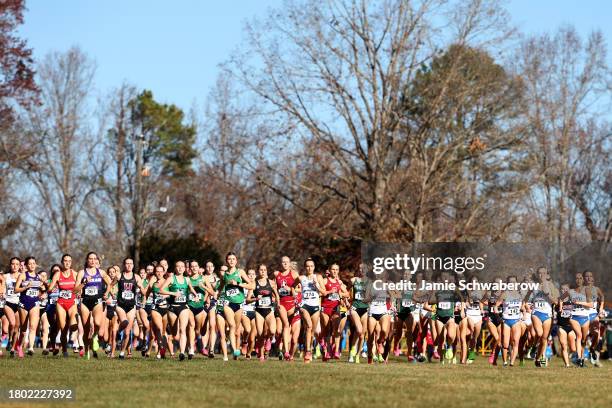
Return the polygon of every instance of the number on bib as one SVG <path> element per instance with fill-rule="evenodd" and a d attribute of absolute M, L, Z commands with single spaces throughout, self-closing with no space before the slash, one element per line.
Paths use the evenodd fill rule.
<path fill-rule="evenodd" d="M 271 304 L 271 298 L 269 297 L 263 297 L 259 299 L 258 300 L 258 306 L 261 307 L 269 307 Z"/>
<path fill-rule="evenodd" d="M 130 300 L 134 299 L 134 293 L 130 291 L 124 291 L 126 292 L 122 292 L 122 299 L 126 300 Z"/>
<path fill-rule="evenodd" d="M 438 305 L 438 309 L 441 309 L 446 310 L 451 309 L 451 302 L 439 302 Z"/>
<path fill-rule="evenodd" d="M 291 294 L 291 292 L 289 288 L 285 287 L 281 287 L 279 290 L 279 295 L 282 296 L 290 296 Z"/>
<path fill-rule="evenodd" d="M 226 291 L 226 295 L 229 297 L 233 297 L 239 295 L 239 290 L 236 288 L 231 288 Z"/>
<path fill-rule="evenodd" d="M 303 298 L 306 299 L 313 299 L 317 298 L 317 293 L 310 291 L 308 292 L 304 292 L 303 294 Z"/>
<path fill-rule="evenodd" d="M 364 299 L 364 296 L 362 292 L 358 292 L 356 293 L 355 294 L 354 299 L 360 301 Z"/>
<path fill-rule="evenodd" d="M 340 297 L 338 293 L 333 293 L 327 296 L 330 301 L 339 301 L 340 299 Z"/>
<path fill-rule="evenodd" d="M 59 294 L 59 298 L 60 297 L 64 299 L 71 299 L 72 295 L 72 292 L 68 290 L 61 290 Z"/>
<path fill-rule="evenodd" d="M 88 296 L 94 296 L 98 295 L 98 288 L 94 286 L 92 287 L 86 287 L 85 290 L 85 295 Z"/>
<path fill-rule="evenodd" d="M 39 293 L 39 291 L 40 290 L 31 288 L 26 291 L 26 296 L 31 297 L 38 297 Z"/>
<path fill-rule="evenodd" d="M 175 303 L 185 303 L 187 298 L 186 297 L 185 295 L 180 295 L 175 297 Z"/>
<path fill-rule="evenodd" d="M 402 304 L 401 302 L 402 307 L 407 308 L 411 307 L 413 304 L 413 302 L 409 300 L 404 300 L 406 299 L 402 300 Z"/>

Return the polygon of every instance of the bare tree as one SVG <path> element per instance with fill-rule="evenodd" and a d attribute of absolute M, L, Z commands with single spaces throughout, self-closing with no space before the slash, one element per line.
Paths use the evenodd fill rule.
<path fill-rule="evenodd" d="M 420 95 L 415 95 L 415 81 L 423 74 L 422 70 L 453 43 L 460 50 L 475 47 L 494 47 L 512 32 L 506 28 L 507 15 L 496 1 L 476 1 L 458 4 L 429 0 L 412 3 L 404 1 L 330 1 L 321 2 L 288 2 L 284 9 L 273 12 L 264 23 L 255 22 L 247 27 L 248 48 L 234 57 L 226 68 L 248 91 L 236 94 L 238 99 L 252 98 L 252 104 L 259 117 L 252 113 L 253 119 L 249 153 L 241 163 L 259 177 L 258 181 L 299 209 L 310 219 L 326 214 L 330 217 L 321 225 L 328 229 L 352 221 L 351 233 L 353 237 L 384 240 L 460 239 L 484 212 L 472 211 L 465 215 L 454 209 L 447 216 L 464 223 L 457 231 L 435 231 L 424 225 L 435 223 L 451 204 L 449 200 L 439 201 L 449 190 L 438 191 L 464 164 L 485 166 L 497 153 L 516 142 L 515 134 L 498 126 L 484 126 L 512 116 L 500 111 L 488 112 L 501 95 L 504 99 L 516 94 L 511 79 L 503 75 L 491 75 L 497 93 L 486 94 L 490 82 L 474 83 L 476 91 L 465 86 L 469 81 L 460 74 L 467 68 L 462 57 L 450 62 L 434 81 L 421 83 Z M 455 125 L 467 100 L 483 94 L 484 105 L 472 104 L 473 109 L 462 117 L 471 123 L 462 129 Z M 453 187 L 467 193 L 469 183 L 457 180 Z M 416 105 L 427 98 L 427 111 L 412 112 Z M 445 101 L 451 98 L 462 103 L 451 108 Z M 453 88 L 460 80 L 463 87 L 458 92 Z M 470 206 L 472 210 L 483 207 L 484 203 Z M 488 139 L 478 145 L 477 137 Z"/>
<path fill-rule="evenodd" d="M 31 182 L 37 194 L 32 196 L 28 203 L 26 210 L 31 217 L 47 227 L 54 242 L 54 249 L 64 252 L 75 248 L 75 243 L 80 238 L 76 233 L 85 203 L 96 188 L 89 176 L 92 162 L 96 159 L 96 144 L 92 137 L 89 106 L 89 100 L 92 96 L 95 65 L 79 48 L 74 47 L 63 53 L 55 52 L 47 55 L 38 68 L 42 105 L 27 112 L 27 117 L 24 121 L 24 135 L 40 149 L 25 159 L 16 163 Z"/>
<path fill-rule="evenodd" d="M 612 125 L 606 115 L 609 110 L 612 93 L 608 90 L 612 72 L 606 64 L 606 48 L 601 32 L 593 32 L 586 41 L 582 40 L 573 27 L 566 26 L 559 29 L 554 36 L 544 35 L 528 38 L 523 41 L 516 63 L 517 70 L 524 79 L 526 87 L 526 104 L 529 129 L 530 163 L 534 182 L 531 197 L 531 211 L 540 213 L 544 222 L 545 235 L 549 243 L 557 247 L 554 264 L 564 262 L 563 244 L 585 238 L 594 241 L 610 240 L 610 217 L 612 205 L 612 192 L 610 188 L 610 142 L 612 138 Z"/>

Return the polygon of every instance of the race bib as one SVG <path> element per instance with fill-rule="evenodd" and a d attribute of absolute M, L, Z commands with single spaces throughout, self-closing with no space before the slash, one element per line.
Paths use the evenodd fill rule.
<path fill-rule="evenodd" d="M 176 296 L 175 299 L 175 303 L 185 303 L 187 298 L 186 297 L 183 293 L 182 295 Z"/>
<path fill-rule="evenodd" d="M 130 291 L 124 291 L 126 292 L 122 292 L 122 299 L 126 300 L 130 300 L 134 299 L 134 293 Z"/>
<path fill-rule="evenodd" d="M 71 299 L 72 297 L 72 292 L 68 290 L 61 290 L 59 294 L 59 298 L 60 297 L 64 299 Z"/>
<path fill-rule="evenodd" d="M 240 291 L 240 290 L 236 288 L 232 288 L 226 291 L 226 296 L 231 297 L 233 297 L 239 295 Z"/>
<path fill-rule="evenodd" d="M 261 307 L 269 307 L 271 304 L 271 298 L 269 297 L 263 297 L 259 299 L 258 300 L 258 306 Z"/>
<path fill-rule="evenodd" d="M 386 306 L 386 300 L 374 300 L 371 302 L 371 306 L 378 307 Z"/>
<path fill-rule="evenodd" d="M 357 300 L 362 301 L 364 298 L 364 296 L 362 292 L 359 292 L 355 293 L 354 299 Z"/>
<path fill-rule="evenodd" d="M 88 296 L 94 296 L 98 295 L 98 288 L 94 286 L 95 287 L 86 287 L 85 290 L 85 295 Z M 128 292 L 123 292 L 126 293 Z"/>
<path fill-rule="evenodd" d="M 278 292 L 280 296 L 289 296 L 291 295 L 291 291 L 290 289 L 285 287 L 281 287 Z"/>
<path fill-rule="evenodd" d="M 189 301 L 194 302 L 196 302 L 200 301 L 201 297 L 201 294 L 199 293 L 195 295 L 192 293 L 190 293 L 189 296 Z"/>
<path fill-rule="evenodd" d="M 448 310 L 451 309 L 451 302 L 439 302 L 438 305 L 438 309 Z"/>
<path fill-rule="evenodd" d="M 9 296 L 13 296 L 15 293 L 13 288 L 7 288 L 6 291 L 6 295 Z"/>
<path fill-rule="evenodd" d="M 50 297 L 48 301 L 49 305 L 53 305 L 57 302 L 57 298 L 53 297 Z"/>
<path fill-rule="evenodd" d="M 507 314 L 512 316 L 517 315 L 519 315 L 520 311 L 520 307 L 508 307 L 507 310 Z"/>
<path fill-rule="evenodd" d="M 153 303 L 153 297 L 151 294 L 148 298 L 147 296 L 146 303 L 148 305 L 154 304 Z"/>
<path fill-rule="evenodd" d="M 571 316 L 571 311 L 567 310 L 562 310 L 561 313 L 561 317 L 566 318 L 570 318 Z"/>
<path fill-rule="evenodd" d="M 329 295 L 328 296 L 328 300 L 333 301 L 339 301 L 340 299 L 340 297 L 338 293 L 333 293 Z"/>
<path fill-rule="evenodd" d="M 536 309 L 545 309 L 547 304 L 547 302 L 541 301 L 536 301 L 534 305 Z"/>
<path fill-rule="evenodd" d="M 26 291 L 26 296 L 31 297 L 38 297 L 39 293 L 39 290 L 37 289 L 31 288 Z"/>
<path fill-rule="evenodd" d="M 401 305 L 402 307 L 407 308 L 411 307 L 413 304 L 413 302 L 409 300 L 402 300 Z"/>
<path fill-rule="evenodd" d="M 308 292 L 303 293 L 303 298 L 306 299 L 313 299 L 317 298 L 317 293 L 310 291 Z"/>
<path fill-rule="evenodd" d="M 6 300 L 4 299 L 0 299 L 0 308 L 3 308 L 5 306 L 6 302 Z"/>

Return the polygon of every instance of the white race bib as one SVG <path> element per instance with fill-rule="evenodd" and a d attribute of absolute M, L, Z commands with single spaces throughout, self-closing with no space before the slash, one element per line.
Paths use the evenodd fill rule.
<path fill-rule="evenodd" d="M 183 293 L 182 295 L 176 296 L 175 299 L 175 303 L 185 303 L 187 298 L 186 297 Z"/>
<path fill-rule="evenodd" d="M 570 318 L 571 316 L 571 311 L 567 310 L 562 310 L 561 313 L 561 317 L 566 318 Z"/>
<path fill-rule="evenodd" d="M 308 292 L 303 293 L 303 298 L 306 299 L 313 299 L 317 298 L 317 293 L 310 291 Z"/>
<path fill-rule="evenodd" d="M 26 296 L 31 297 L 38 297 L 39 293 L 39 290 L 34 288 L 29 288 L 31 289 L 27 289 L 26 294 Z"/>
<path fill-rule="evenodd" d="M 439 302 L 438 305 L 438 309 L 448 310 L 451 309 L 451 302 Z"/>
<path fill-rule="evenodd" d="M 59 298 L 60 297 L 64 299 L 71 299 L 72 295 L 72 292 L 68 290 L 61 290 L 59 294 Z"/>
<path fill-rule="evenodd" d="M 328 295 L 328 300 L 333 301 L 339 301 L 340 299 L 340 297 L 338 293 L 332 293 Z"/>
<path fill-rule="evenodd" d="M 278 292 L 279 292 L 279 295 L 284 297 L 285 296 L 290 296 L 291 294 L 291 290 L 289 288 L 285 287 L 281 287 Z"/>
<path fill-rule="evenodd" d="M 410 300 L 404 299 L 401 303 L 402 307 L 407 308 L 411 307 L 413 304 L 414 303 Z"/>
<path fill-rule="evenodd" d="M 231 297 L 233 297 L 239 295 L 240 292 L 239 289 L 235 288 L 232 288 L 226 291 L 226 296 Z"/>
<path fill-rule="evenodd" d="M 85 290 L 85 295 L 88 296 L 94 296 L 98 295 L 98 288 L 94 286 L 90 287 L 86 287 Z M 124 293 L 126 293 L 125 291 Z"/>
<path fill-rule="evenodd" d="M 126 292 L 122 292 L 122 299 L 126 300 L 130 300 L 134 299 L 134 293 L 130 291 L 124 291 Z"/>
<path fill-rule="evenodd" d="M 359 300 L 360 301 L 364 299 L 364 296 L 362 292 L 357 292 L 356 294 L 355 292 L 354 298 L 355 300 Z"/>
<path fill-rule="evenodd" d="M 263 297 L 259 299 L 258 300 L 258 306 L 261 307 L 269 307 L 271 304 L 271 298 L 269 297 Z"/>

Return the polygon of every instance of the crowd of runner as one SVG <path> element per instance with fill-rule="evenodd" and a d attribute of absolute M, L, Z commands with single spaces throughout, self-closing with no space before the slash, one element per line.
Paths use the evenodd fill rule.
<path fill-rule="evenodd" d="M 488 291 L 426 290 L 382 291 L 374 289 L 362 266 L 348 279 L 341 279 L 339 265 L 334 264 L 324 271 L 318 271 L 312 259 L 304 260 L 302 267 L 283 256 L 278 270 L 268 270 L 266 264 L 247 271 L 240 268 L 235 254 L 229 253 L 221 266 L 208 262 L 202 266 L 196 261 L 176 261 L 172 267 L 163 259 L 135 272 L 132 258 L 125 259 L 122 266 L 113 266 L 103 269 L 95 252 L 89 252 L 82 268 L 77 267 L 68 253 L 47 271 L 40 270 L 34 257 L 10 259 L 10 270 L 0 276 L 0 308 L 2 337 L 10 356 L 33 355 L 35 346 L 40 345 L 43 355 L 69 355 L 69 347 L 86 359 L 105 354 L 111 358 L 130 358 L 136 350 L 144 357 L 191 359 L 197 354 L 212 358 L 221 353 L 223 359 L 258 358 L 263 361 L 271 357 L 292 362 L 297 355 L 307 364 L 319 358 L 323 361 L 343 358 L 342 351 L 348 349 L 348 362 L 358 364 L 363 357 L 370 363 L 386 363 L 391 355 L 404 355 L 409 362 L 438 361 L 443 364 L 469 364 L 474 361 L 484 326 L 493 340 L 488 362 L 497 366 L 500 353 L 504 367 L 533 360 L 538 368 L 548 365 L 547 348 L 553 335 L 558 338 L 564 366 L 585 366 L 585 351 L 589 350 L 591 364 L 599 367 L 604 295 L 594 284 L 594 274 L 589 271 L 575 273 L 575 282 L 558 286 L 544 267 L 523 276 L 508 276 L 506 282 L 539 282 L 538 291 Z M 443 272 L 434 277 L 437 282 L 452 282 L 455 274 Z M 404 276 L 416 282 L 418 289 L 424 273 Z"/>

